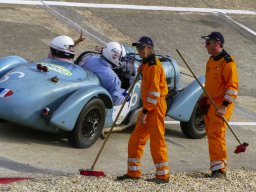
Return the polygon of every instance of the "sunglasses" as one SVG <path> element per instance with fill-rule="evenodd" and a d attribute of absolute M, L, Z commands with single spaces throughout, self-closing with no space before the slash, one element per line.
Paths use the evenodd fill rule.
<path fill-rule="evenodd" d="M 139 51 L 144 50 L 146 46 L 145 44 L 140 44 L 136 46 L 136 49 Z"/>
<path fill-rule="evenodd" d="M 207 41 L 204 43 L 208 46 L 213 43 L 214 43 L 218 42 L 216 41 L 212 40 L 214 41 Z"/>

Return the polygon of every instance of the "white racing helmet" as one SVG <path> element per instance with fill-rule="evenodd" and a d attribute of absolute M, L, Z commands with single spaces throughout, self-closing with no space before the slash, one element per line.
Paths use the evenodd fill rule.
<path fill-rule="evenodd" d="M 120 68 L 121 64 L 121 60 L 126 56 L 126 52 L 125 49 L 120 43 L 116 42 L 109 42 L 104 45 L 102 52 L 102 56 L 110 62 L 113 66 L 113 68 Z"/>
<path fill-rule="evenodd" d="M 73 59 L 75 55 L 74 48 L 74 42 L 71 37 L 65 36 L 58 36 L 53 39 L 50 44 L 50 49 L 53 56 L 55 56 L 68 59 Z"/>

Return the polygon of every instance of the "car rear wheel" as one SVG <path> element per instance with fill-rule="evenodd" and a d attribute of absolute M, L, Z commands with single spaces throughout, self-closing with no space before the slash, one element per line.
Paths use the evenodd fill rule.
<path fill-rule="evenodd" d="M 97 99 L 93 99 L 89 102 L 85 106 L 82 110 L 77 120 L 76 124 L 74 128 L 68 135 L 68 140 L 71 145 L 78 148 L 87 148 L 94 144 L 100 136 L 105 122 L 105 106 L 102 100 L 95 98 Z"/>
<path fill-rule="evenodd" d="M 198 139 L 202 138 L 206 135 L 205 128 L 204 119 L 204 115 L 201 115 L 199 112 L 199 107 L 198 103 L 196 104 L 190 119 L 188 122 L 180 122 L 181 129 L 184 135 L 188 137 L 189 138 L 194 139 Z"/>

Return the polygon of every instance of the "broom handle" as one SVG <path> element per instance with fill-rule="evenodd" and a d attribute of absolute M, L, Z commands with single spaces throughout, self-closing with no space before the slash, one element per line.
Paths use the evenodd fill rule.
<path fill-rule="evenodd" d="M 185 63 L 187 67 L 190 71 L 193 76 L 201 87 L 207 96 L 210 100 L 211 102 L 214 106 L 216 111 L 218 111 L 218 107 L 211 97 L 210 96 L 204 87 L 195 75 L 192 70 L 189 66 L 186 61 L 181 54 L 177 48 L 176 50 L 181 58 L 182 58 L 183 62 Z M 224 116 L 222 118 L 232 133 L 236 139 L 239 143 L 240 144 L 242 144 L 240 140 L 237 136 L 236 134 L 231 127 Z"/>
<path fill-rule="evenodd" d="M 129 96 L 131 93 L 136 83 L 139 78 L 141 72 L 138 72 L 130 88 L 129 89 L 127 96 L 126 96 L 124 101 L 123 102 L 121 107 L 112 125 L 103 143 L 94 161 L 91 167 L 91 170 L 94 170 L 94 168 L 103 149 L 109 137 L 112 132 L 113 128 L 114 128 L 119 117 L 125 105 L 127 100 L 128 100 Z"/>

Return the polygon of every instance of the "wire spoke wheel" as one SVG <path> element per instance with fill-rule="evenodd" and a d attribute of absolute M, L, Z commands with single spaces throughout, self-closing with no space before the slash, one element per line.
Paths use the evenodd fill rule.
<path fill-rule="evenodd" d="M 203 138 L 206 134 L 204 120 L 204 115 L 201 115 L 199 111 L 199 107 L 198 102 L 195 106 L 189 121 L 187 122 L 180 122 L 181 129 L 184 135 L 188 137 L 189 138 L 194 139 L 198 139 Z"/>
<path fill-rule="evenodd" d="M 199 114 L 198 110 L 196 110 L 194 124 L 195 129 L 199 131 L 200 132 L 205 132 L 205 131 L 204 116 Z"/>
<path fill-rule="evenodd" d="M 93 139 L 97 134 L 97 132 L 100 128 L 100 122 L 102 117 L 101 116 L 99 110 L 95 109 L 92 109 L 87 115 L 84 119 L 83 123 L 81 125 L 81 135 L 83 140 L 93 140 Z"/>
<path fill-rule="evenodd" d="M 78 118 L 75 126 L 73 130 L 69 133 L 68 138 L 70 144 L 75 147 L 80 148 L 87 148 L 94 144 L 100 136 L 101 133 L 104 126 L 105 120 L 105 106 L 102 100 L 95 98 L 88 102 L 82 110 Z"/>

